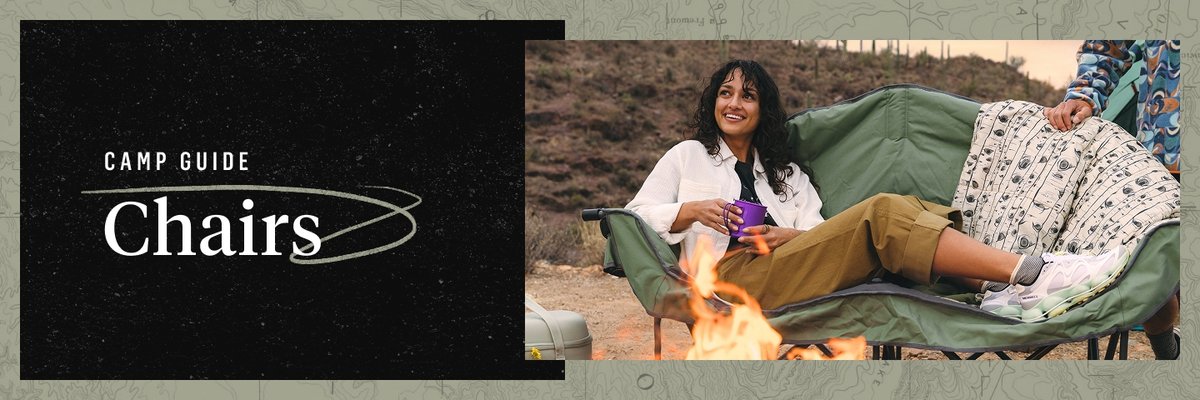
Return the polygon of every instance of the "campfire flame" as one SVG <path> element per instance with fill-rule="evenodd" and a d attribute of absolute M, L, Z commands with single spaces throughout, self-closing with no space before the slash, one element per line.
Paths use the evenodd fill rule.
<path fill-rule="evenodd" d="M 752 360 L 773 359 L 782 340 L 781 336 L 767 323 L 757 302 L 738 286 L 717 280 L 716 260 L 710 250 L 712 243 L 702 236 L 696 246 L 697 250 L 692 258 L 692 266 L 695 271 L 691 284 L 692 293 L 689 302 L 695 322 L 692 332 L 694 344 L 687 354 L 687 359 L 719 359 Z M 712 298 L 718 291 L 739 300 L 732 307 L 728 315 L 716 312 L 707 305 L 705 299 Z"/>
<path fill-rule="evenodd" d="M 847 339 L 839 338 L 833 338 L 829 340 L 827 346 L 834 355 L 831 357 L 827 357 L 819 350 L 815 348 L 804 348 L 794 347 L 788 351 L 785 358 L 789 360 L 863 360 L 866 343 L 865 337 L 859 335 L 859 337 Z"/>
<path fill-rule="evenodd" d="M 700 236 L 690 266 L 684 266 L 692 276 L 689 304 L 695 323 L 692 331 L 693 345 L 687 354 L 687 359 L 748 360 L 766 360 L 775 359 L 782 340 L 781 335 L 771 327 L 762 313 L 761 306 L 742 288 L 733 284 L 717 280 L 716 265 L 717 261 L 711 251 L 711 243 L 706 237 Z M 831 339 L 829 345 L 835 355 L 834 359 L 862 359 L 866 343 L 862 336 L 854 339 Z M 729 313 L 719 313 L 711 309 L 704 299 L 712 299 L 717 292 L 734 300 Z M 827 359 L 815 348 L 816 356 L 793 349 L 787 355 L 787 359 Z M 771 252 L 761 235 L 753 235 L 754 246 L 761 255 Z"/>
<path fill-rule="evenodd" d="M 763 255 L 770 253 L 770 249 L 766 243 L 765 239 L 761 235 L 755 234 L 752 237 L 753 244 L 755 248 L 757 253 Z"/>

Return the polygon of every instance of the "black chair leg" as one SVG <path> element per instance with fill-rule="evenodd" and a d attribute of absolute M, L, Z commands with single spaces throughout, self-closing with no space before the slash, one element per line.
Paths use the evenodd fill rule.
<path fill-rule="evenodd" d="M 1104 360 L 1113 360 L 1117 349 L 1118 344 L 1120 341 L 1120 333 L 1115 333 L 1109 337 L 1108 345 L 1106 350 Z"/>
<path fill-rule="evenodd" d="M 1129 359 L 1129 333 L 1127 329 L 1126 332 L 1121 332 L 1121 359 Z"/>
<path fill-rule="evenodd" d="M 815 346 L 825 357 L 829 358 L 833 357 L 833 353 L 826 345 L 821 343 L 816 343 Z"/>
<path fill-rule="evenodd" d="M 882 360 L 900 360 L 902 353 L 902 347 L 898 346 L 881 345 L 882 349 Z"/>
<path fill-rule="evenodd" d="M 1048 345 L 1037 349 L 1032 353 L 1028 355 L 1025 359 L 1028 360 L 1039 360 L 1049 353 L 1051 351 L 1057 347 L 1057 345 Z"/>
<path fill-rule="evenodd" d="M 662 355 L 661 351 L 662 349 L 662 333 L 661 328 L 662 318 L 654 317 L 654 352 L 655 360 L 662 360 Z"/>

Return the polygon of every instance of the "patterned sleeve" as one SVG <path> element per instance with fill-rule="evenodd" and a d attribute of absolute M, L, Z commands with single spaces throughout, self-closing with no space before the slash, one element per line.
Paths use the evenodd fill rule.
<path fill-rule="evenodd" d="M 1089 102 L 1093 108 L 1093 115 L 1099 116 L 1106 106 L 1108 98 L 1120 80 L 1122 74 L 1128 70 L 1134 61 L 1133 54 L 1130 48 L 1135 41 L 1122 41 L 1088 40 L 1083 43 L 1077 55 L 1078 64 L 1077 77 L 1068 86 L 1064 101 L 1072 99 L 1081 99 Z"/>

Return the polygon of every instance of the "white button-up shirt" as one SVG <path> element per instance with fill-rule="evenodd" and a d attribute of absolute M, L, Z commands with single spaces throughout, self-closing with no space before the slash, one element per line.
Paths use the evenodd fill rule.
<path fill-rule="evenodd" d="M 669 244 L 682 243 L 681 262 L 691 256 L 701 235 L 710 236 L 713 254 L 720 257 L 729 246 L 730 237 L 698 222 L 680 232 L 671 233 L 670 229 L 677 217 L 682 204 L 686 202 L 719 198 L 729 202 L 739 198 L 741 191 L 741 182 L 734 169 L 737 158 L 723 141 L 719 139 L 720 151 L 717 156 L 711 156 L 699 141 L 687 140 L 673 147 L 658 162 L 635 197 L 626 207 L 639 215 Z M 808 230 L 824 221 L 820 213 L 822 203 L 808 177 L 795 164 L 791 164 L 794 173 L 785 180 L 790 187 L 785 196 L 776 195 L 771 188 L 756 151 L 753 168 L 755 177 L 754 190 L 778 226 L 803 230 Z"/>

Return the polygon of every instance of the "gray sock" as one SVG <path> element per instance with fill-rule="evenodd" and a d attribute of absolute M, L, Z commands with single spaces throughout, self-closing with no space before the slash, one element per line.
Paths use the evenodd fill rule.
<path fill-rule="evenodd" d="M 1042 270 L 1044 262 L 1040 256 L 1023 256 L 1021 261 L 1013 273 L 1011 279 L 1010 284 L 1030 285 L 1034 283 Z"/>
<path fill-rule="evenodd" d="M 1173 330 L 1154 335 L 1146 334 L 1148 338 L 1156 359 L 1161 360 L 1173 360 L 1178 359 L 1179 353 L 1179 344 Z"/>
<path fill-rule="evenodd" d="M 1007 288 L 1009 284 L 1001 282 L 985 281 L 982 286 L 982 291 L 986 291 L 999 292 Z"/>

